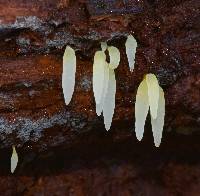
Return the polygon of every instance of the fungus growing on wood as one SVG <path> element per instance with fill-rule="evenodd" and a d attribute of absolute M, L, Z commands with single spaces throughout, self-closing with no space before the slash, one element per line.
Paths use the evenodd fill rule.
<path fill-rule="evenodd" d="M 15 173 L 14 172 L 17 166 L 18 162 L 18 155 L 16 151 L 15 146 L 12 146 L 12 151 L 13 149 L 11 159 L 11 173 Z"/>
<path fill-rule="evenodd" d="M 100 116 L 103 110 L 103 106 L 106 94 L 108 89 L 109 77 L 109 67 L 107 62 L 105 62 L 104 69 L 104 76 L 103 87 L 103 91 L 101 96 L 101 100 L 99 104 L 96 104 L 96 112 L 98 116 Z"/>
<path fill-rule="evenodd" d="M 64 97 L 66 105 L 68 105 L 70 102 L 74 91 L 75 83 L 76 64 L 76 58 L 75 51 L 69 46 L 67 46 L 64 53 L 63 60 L 63 66 L 62 81 L 62 85 Z"/>
<path fill-rule="evenodd" d="M 125 44 L 126 49 L 126 53 L 128 60 L 130 71 L 132 72 L 134 68 L 135 61 L 135 57 L 137 45 L 137 42 L 135 38 L 131 35 L 130 34 L 127 38 L 127 40 Z"/>
<path fill-rule="evenodd" d="M 161 142 L 163 129 L 164 125 L 165 109 L 165 101 L 163 89 L 160 86 L 159 91 L 159 100 L 158 105 L 157 118 L 155 118 L 155 119 L 151 117 L 152 130 L 154 139 L 154 143 L 156 147 L 160 147 L 159 146 Z"/>
<path fill-rule="evenodd" d="M 107 46 L 106 42 L 102 43 L 101 44 L 102 51 L 98 51 L 95 53 L 93 69 L 93 89 L 95 98 L 96 106 L 96 112 L 98 116 L 100 116 L 102 112 L 104 117 L 104 122 L 106 130 L 109 130 L 111 125 L 115 107 L 116 82 L 114 68 L 115 70 L 118 66 L 120 61 L 120 54 L 119 50 L 115 47 L 111 46 Z M 109 54 L 110 59 L 110 63 L 107 62 L 105 52 L 107 49 Z"/>
<path fill-rule="evenodd" d="M 106 61 L 106 56 L 104 52 L 102 51 L 97 51 L 95 54 L 94 58 L 93 71 L 93 90 L 96 104 L 100 104 L 104 88 L 105 87 L 104 82 L 105 71 Z"/>
<path fill-rule="evenodd" d="M 94 56 L 93 73 L 93 89 L 96 105 L 96 112 L 99 117 L 103 112 L 104 119 L 105 129 L 109 131 L 114 113 L 115 107 L 116 82 L 114 69 L 116 69 L 120 62 L 120 51 L 116 47 L 112 46 L 108 46 L 106 42 L 101 42 L 101 51 L 97 51 Z M 135 116 L 136 120 L 135 125 L 136 137 L 140 140 L 143 138 L 144 128 L 147 115 L 150 107 L 151 122 L 155 146 L 159 146 L 161 141 L 163 128 L 164 124 L 165 108 L 165 104 L 164 93 L 162 89 L 159 85 L 157 78 L 154 74 L 147 74 L 144 79 L 139 86 L 136 97 L 135 110 Z M 63 66 L 62 85 L 66 104 L 69 104 L 74 90 L 75 83 L 76 61 L 75 51 L 71 47 L 67 46 L 63 58 Z M 126 46 L 126 51 L 129 63 L 130 69 L 133 70 L 134 66 L 134 61 L 137 43 L 133 36 L 129 35 L 127 39 Z M 108 51 L 110 62 L 107 62 L 105 53 L 106 49 Z"/>
<path fill-rule="evenodd" d="M 104 121 L 105 127 L 107 131 L 109 130 L 111 126 L 112 120 L 114 114 L 115 104 L 116 85 L 115 73 L 113 69 L 109 69 L 109 76 L 107 92 L 104 99 L 103 107 L 103 111 Z"/>
<path fill-rule="evenodd" d="M 135 117 L 136 119 L 135 124 L 135 128 L 136 136 L 139 141 L 143 138 L 144 128 L 145 123 L 148 112 L 150 106 L 150 110 L 152 129 L 154 139 L 154 143 L 156 147 L 160 147 L 159 146 L 161 142 L 163 129 L 164 125 L 165 107 L 165 102 L 164 93 L 162 89 L 159 85 L 156 76 L 153 74 L 147 74 L 144 79 L 139 86 L 138 89 L 136 97 L 135 110 Z"/>

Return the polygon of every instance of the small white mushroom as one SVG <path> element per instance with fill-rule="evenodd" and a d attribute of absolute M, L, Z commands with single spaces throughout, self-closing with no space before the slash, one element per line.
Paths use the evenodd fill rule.
<path fill-rule="evenodd" d="M 103 110 L 103 105 L 106 94 L 108 89 L 109 77 L 109 69 L 108 64 L 109 63 L 105 62 L 104 69 L 104 77 L 103 92 L 101 98 L 101 100 L 99 104 L 96 104 L 96 112 L 98 116 L 100 116 Z"/>
<path fill-rule="evenodd" d="M 125 44 L 126 49 L 126 53 L 128 60 L 130 71 L 133 71 L 135 62 L 135 57 L 137 46 L 137 42 L 135 38 L 131 35 L 130 34 L 127 38 L 127 40 Z"/>
<path fill-rule="evenodd" d="M 109 68 L 108 67 L 109 72 L 108 85 L 104 100 L 103 105 L 103 111 L 104 121 L 105 127 L 107 131 L 110 129 L 115 108 L 115 102 L 116 86 L 116 82 L 114 68 L 115 70 L 118 66 L 120 62 L 120 52 L 116 47 L 110 46 L 109 45 L 108 50 L 110 59 Z"/>
<path fill-rule="evenodd" d="M 158 104 L 159 98 L 159 84 L 157 79 L 155 75 L 153 74 L 147 74 L 146 76 L 146 80 L 148 88 L 148 93 L 150 108 L 150 112 L 153 119 L 156 119 L 157 117 Z"/>
<path fill-rule="evenodd" d="M 136 96 L 135 111 L 135 128 L 136 136 L 139 141 L 141 141 L 143 137 L 145 123 L 149 108 L 148 90 L 148 86 L 147 85 L 146 80 L 143 80 L 140 84 L 138 88 Z"/>
<path fill-rule="evenodd" d="M 151 117 L 152 130 L 154 139 L 154 143 L 156 147 L 159 147 L 161 142 L 163 129 L 164 125 L 165 109 L 165 102 L 164 93 L 161 87 L 159 89 L 159 97 L 158 110 L 157 117 L 158 118 L 154 119 Z"/>
<path fill-rule="evenodd" d="M 13 149 L 11 159 L 11 173 L 15 173 L 14 172 L 17 166 L 18 162 L 18 155 L 16 151 L 15 146 L 12 146 L 12 151 Z"/>
<path fill-rule="evenodd" d="M 63 60 L 63 66 L 62 81 L 62 85 L 64 97 L 66 105 L 68 105 L 70 102 L 74 91 L 75 83 L 76 64 L 76 58 L 75 51 L 69 46 L 67 46 L 64 53 Z"/>
<path fill-rule="evenodd" d="M 97 51 L 95 54 L 94 58 L 93 71 L 93 90 L 96 104 L 100 104 L 103 93 L 104 87 L 104 76 L 105 72 L 106 56 L 104 52 L 102 51 Z"/>
<path fill-rule="evenodd" d="M 111 125 L 114 112 L 115 106 L 115 101 L 116 87 L 116 83 L 115 74 L 113 69 L 109 69 L 109 76 L 108 89 L 104 100 L 103 109 L 104 122 L 106 130 L 108 131 L 109 130 Z"/>
<path fill-rule="evenodd" d="M 105 96 L 105 95 L 107 91 L 109 76 L 109 69 L 107 61 L 105 59 L 104 72 L 103 92 L 101 96 L 101 100 L 100 103 L 96 103 L 96 112 L 98 116 L 100 116 L 102 112 L 103 108 L 103 104 Z M 105 55 L 105 51 L 107 50 L 107 46 L 108 47 L 106 42 L 101 42 L 101 48 Z"/>
<path fill-rule="evenodd" d="M 116 69 L 118 66 L 120 62 L 120 50 L 119 52 L 118 48 L 111 46 L 107 48 L 109 49 L 108 50 L 110 59 L 109 68 L 112 69 Z"/>

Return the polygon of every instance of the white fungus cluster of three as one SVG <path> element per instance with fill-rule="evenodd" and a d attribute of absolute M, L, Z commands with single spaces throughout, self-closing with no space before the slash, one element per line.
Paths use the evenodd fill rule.
<path fill-rule="evenodd" d="M 101 43 L 101 46 L 102 50 L 96 52 L 94 57 L 93 72 L 93 89 L 96 105 L 96 112 L 98 116 L 100 116 L 102 112 L 104 117 L 104 122 L 106 130 L 109 130 L 111 125 L 115 107 L 116 82 L 114 69 L 115 70 L 118 66 L 120 61 L 120 54 L 119 50 L 115 47 L 111 46 L 107 46 L 107 44 L 105 43 Z M 109 64 L 106 60 L 106 56 L 105 51 L 108 50 L 110 60 Z"/>
<path fill-rule="evenodd" d="M 101 50 L 96 52 L 94 57 L 93 72 L 93 89 L 96 105 L 96 112 L 99 117 L 102 113 L 104 117 L 104 122 L 106 130 L 109 130 L 111 125 L 115 107 L 116 82 L 115 75 L 115 70 L 118 66 L 120 62 L 120 52 L 116 47 L 110 46 L 109 47 L 104 41 L 101 45 Z M 159 146 L 161 142 L 162 135 L 164 123 L 165 109 L 165 104 L 164 93 L 162 89 L 159 85 L 157 78 L 154 74 L 147 74 L 144 79 L 139 86 L 136 97 L 135 110 L 135 130 L 138 140 L 141 140 L 143 136 L 145 123 L 148 112 L 150 107 L 151 123 L 155 146 Z M 64 95 L 65 103 L 68 105 L 72 97 L 74 89 L 75 84 L 76 62 L 76 58 L 75 51 L 69 46 L 67 46 L 63 58 L 63 63 L 62 86 Z M 125 44 L 126 48 L 126 53 L 129 64 L 130 71 L 133 71 L 135 62 L 135 57 L 137 45 L 135 38 L 131 35 L 129 35 Z M 107 62 L 105 53 L 107 49 L 109 56 L 109 62 Z"/>

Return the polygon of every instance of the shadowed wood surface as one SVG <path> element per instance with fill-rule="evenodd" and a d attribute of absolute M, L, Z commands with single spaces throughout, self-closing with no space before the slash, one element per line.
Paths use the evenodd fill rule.
<path fill-rule="evenodd" d="M 2 152 L 0 169 L 5 177 L 0 177 L 0 195 L 97 195 L 131 195 L 199 195 L 199 158 L 200 91 L 200 2 L 196 0 L 143 0 L 139 1 L 133 0 L 78 0 L 74 1 L 66 0 L 47 0 L 43 1 L 29 0 L 0 0 L 0 132 L 0 148 Z M 121 60 L 120 65 L 116 72 L 117 84 L 116 106 L 114 118 L 110 132 L 106 132 L 103 123 L 103 118 L 95 115 L 95 104 L 92 89 L 92 68 L 94 52 L 100 49 L 100 41 L 107 41 L 109 45 L 119 47 L 121 54 Z M 165 93 L 166 105 L 166 115 L 163 141 L 159 149 L 154 148 L 149 119 L 146 126 L 144 142 L 137 143 L 134 131 L 134 107 L 136 90 L 144 75 L 149 72 L 156 74 Z M 76 49 L 77 61 L 76 86 L 72 101 L 69 105 L 65 107 L 61 84 L 62 66 L 62 58 L 66 44 Z M 131 32 L 137 40 L 138 44 L 135 68 L 132 74 L 129 70 L 125 50 L 126 36 Z M 12 144 L 16 146 L 21 157 L 16 177 L 7 176 L 9 172 L 9 157 Z M 186 191 L 187 184 L 190 188 Z"/>

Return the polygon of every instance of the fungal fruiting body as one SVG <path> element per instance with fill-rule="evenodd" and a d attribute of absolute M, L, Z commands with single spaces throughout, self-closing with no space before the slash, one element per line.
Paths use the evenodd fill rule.
<path fill-rule="evenodd" d="M 144 127 L 146 119 L 149 109 L 150 107 L 151 122 L 152 126 L 152 130 L 154 139 L 154 143 L 157 148 L 159 146 L 161 142 L 163 129 L 164 125 L 165 107 L 165 102 L 164 93 L 162 89 L 159 85 L 158 81 L 155 75 L 153 74 L 147 74 L 144 79 L 139 86 L 138 89 L 136 97 L 135 110 L 135 117 L 136 119 L 135 124 L 135 128 L 136 136 L 139 141 L 142 139 L 144 131 Z"/>
<path fill-rule="evenodd" d="M 102 112 L 104 117 L 104 122 L 106 130 L 109 130 L 111 125 L 115 107 L 116 82 L 114 68 L 115 70 L 118 66 L 120 61 L 120 54 L 119 50 L 115 47 L 111 46 L 107 46 L 106 42 L 101 44 L 102 51 L 98 51 L 96 52 L 94 57 L 93 72 L 93 89 L 96 105 L 96 112 L 98 116 L 100 116 Z M 108 50 L 110 60 L 109 64 L 106 60 L 106 58 L 105 51 Z"/>
<path fill-rule="evenodd" d="M 131 35 L 130 34 L 127 38 L 127 40 L 125 44 L 126 49 L 126 53 L 129 65 L 130 71 L 132 72 L 134 68 L 135 61 L 135 57 L 137 45 L 137 42 L 135 38 Z"/>
<path fill-rule="evenodd" d="M 112 122 L 113 114 L 114 116 L 115 103 L 116 85 L 115 73 L 114 68 L 115 70 L 118 66 L 120 62 L 120 52 L 116 47 L 110 46 L 109 45 L 108 50 L 110 61 L 108 65 L 109 69 L 109 78 L 108 82 L 107 89 L 104 100 L 103 109 L 104 122 L 106 130 L 109 130 Z"/>
<path fill-rule="evenodd" d="M 110 129 L 114 112 L 115 106 L 115 101 L 116 87 L 116 83 L 115 74 L 113 69 L 109 69 L 109 78 L 107 91 L 104 100 L 103 107 L 103 111 L 104 121 L 105 127 L 107 131 Z"/>
<path fill-rule="evenodd" d="M 104 52 L 102 51 L 97 51 L 95 54 L 94 58 L 93 71 L 93 90 L 96 104 L 100 104 L 104 88 L 105 85 L 104 84 L 105 67 L 107 66 L 106 63 L 106 56 Z"/>
<path fill-rule="evenodd" d="M 162 88 L 159 88 L 159 100 L 158 105 L 157 118 L 155 118 L 155 119 L 151 117 L 152 130 L 154 139 L 155 146 L 158 147 L 159 147 L 159 146 L 161 142 L 163 129 L 164 125 L 165 109 L 165 102 L 164 93 Z"/>
<path fill-rule="evenodd" d="M 63 66 L 62 81 L 62 85 L 64 97 L 66 105 L 68 105 L 70 102 L 74 91 L 75 83 L 76 64 L 76 57 L 75 52 L 71 47 L 67 46 L 64 53 L 63 60 Z"/>
<path fill-rule="evenodd" d="M 100 116 L 103 110 L 103 106 L 106 94 L 107 94 L 109 79 L 109 67 L 107 62 L 105 62 L 104 69 L 104 76 L 103 87 L 103 91 L 101 96 L 101 100 L 99 104 L 96 104 L 96 112 L 98 116 Z"/>
<path fill-rule="evenodd" d="M 15 173 L 14 172 L 17 166 L 18 162 L 18 155 L 16 151 L 15 146 L 12 146 L 12 151 L 13 149 L 11 159 L 11 173 Z"/>
<path fill-rule="evenodd" d="M 142 140 L 144 131 L 144 127 L 145 123 L 149 108 L 148 93 L 148 87 L 146 81 L 147 80 L 143 80 L 140 84 L 138 88 L 137 94 L 136 95 L 135 112 L 135 119 L 136 117 L 135 126 L 135 130 L 137 139 L 140 141 Z"/>
<path fill-rule="evenodd" d="M 120 62 L 120 51 L 116 47 L 112 46 L 108 46 L 106 42 L 101 42 L 101 50 L 96 52 L 94 57 L 93 70 L 93 88 L 94 96 L 96 104 L 96 112 L 99 117 L 103 112 L 104 122 L 106 130 L 110 129 L 115 108 L 116 82 L 115 74 L 115 70 L 118 66 Z M 135 119 L 136 117 L 135 126 L 136 136 L 139 141 L 143 138 L 145 122 L 150 109 L 151 122 L 154 141 L 155 146 L 158 147 L 161 142 L 163 129 L 164 125 L 165 109 L 165 102 L 164 93 L 162 89 L 159 85 L 157 78 L 154 74 L 147 74 L 144 79 L 140 84 L 137 91 L 135 107 Z M 75 51 L 71 47 L 67 46 L 63 58 L 63 63 L 62 86 L 66 105 L 69 104 L 73 94 L 75 84 L 76 62 L 76 58 Z M 125 44 L 126 48 L 126 52 L 129 64 L 130 70 L 133 71 L 134 67 L 135 60 L 135 56 L 137 45 L 135 38 L 131 35 L 129 35 Z M 14 171 L 17 163 L 18 159 L 15 148 L 13 148 L 13 155 L 11 159 L 11 171 Z M 106 59 L 106 50 L 109 55 L 109 63 Z"/>

